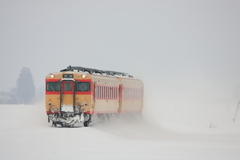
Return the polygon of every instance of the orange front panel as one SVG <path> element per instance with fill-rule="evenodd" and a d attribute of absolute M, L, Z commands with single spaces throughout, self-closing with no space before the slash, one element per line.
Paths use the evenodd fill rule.
<path fill-rule="evenodd" d="M 48 94 L 50 95 L 46 95 L 45 98 L 45 102 L 46 110 L 47 112 L 52 110 L 53 109 L 58 109 L 56 108 L 60 109 L 60 94 Z M 50 102 L 52 105 L 49 105 Z"/>

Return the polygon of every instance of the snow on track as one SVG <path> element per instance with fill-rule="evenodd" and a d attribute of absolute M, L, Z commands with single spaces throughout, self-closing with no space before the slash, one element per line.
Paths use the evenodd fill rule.
<path fill-rule="evenodd" d="M 98 123 L 91 127 L 73 128 L 57 128 L 51 127 L 47 120 L 43 104 L 39 105 L 0 105 L 0 159 L 70 159 L 89 159 L 116 160 L 131 159 L 144 160 L 148 159 L 181 160 L 240 160 L 240 133 L 239 129 L 226 132 L 211 132 L 213 130 L 201 132 L 188 132 L 182 133 L 166 129 L 158 126 L 152 125 L 143 120 L 136 121 L 126 120 L 117 120 L 107 123 Z"/>

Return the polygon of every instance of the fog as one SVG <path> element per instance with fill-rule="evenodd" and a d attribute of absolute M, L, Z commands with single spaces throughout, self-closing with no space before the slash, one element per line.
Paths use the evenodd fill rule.
<path fill-rule="evenodd" d="M 104 0 L 100 1 L 65 1 L 61 0 L 55 1 L 35 1 L 31 0 L 9 1 L 0 0 L 0 70 L 1 80 L 0 91 L 7 91 L 16 86 L 16 81 L 22 67 L 29 67 L 34 77 L 36 89 L 41 91 L 44 87 L 44 78 L 49 73 L 61 70 L 71 65 L 126 72 L 144 81 L 145 89 L 145 96 L 144 115 L 149 121 L 160 122 L 179 122 L 187 125 L 205 127 L 213 126 L 218 127 L 233 125 L 232 120 L 236 110 L 237 104 L 240 98 L 240 3 L 236 0 L 219 0 L 197 1 L 184 0 L 180 1 L 175 0 L 169 1 L 154 0 L 148 1 L 129 1 L 125 0 L 117 1 Z M 240 116 L 235 123 L 240 124 Z M 225 123 L 216 124 L 221 121 Z"/>

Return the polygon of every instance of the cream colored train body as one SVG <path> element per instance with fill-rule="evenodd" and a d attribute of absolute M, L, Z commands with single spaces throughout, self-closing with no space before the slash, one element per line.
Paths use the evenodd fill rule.
<path fill-rule="evenodd" d="M 87 68 L 79 67 L 72 67 L 70 66 L 66 69 L 59 72 L 51 73 L 46 76 L 46 98 L 45 96 L 46 113 L 47 113 L 49 122 L 52 122 L 53 127 L 58 125 L 72 127 L 83 126 L 88 126 L 92 124 L 92 115 L 104 115 L 126 113 L 141 113 L 143 108 L 143 82 L 139 80 L 133 78 L 126 73 L 110 71 L 106 71 Z"/>

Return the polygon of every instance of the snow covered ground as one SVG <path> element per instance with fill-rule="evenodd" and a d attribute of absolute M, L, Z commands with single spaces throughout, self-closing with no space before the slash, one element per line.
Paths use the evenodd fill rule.
<path fill-rule="evenodd" d="M 82 159 L 86 160 L 91 159 L 114 160 L 144 160 L 148 159 L 152 160 L 156 159 L 171 160 L 240 160 L 240 127 L 238 122 L 226 129 L 210 127 L 205 129 L 196 127 L 190 127 L 172 123 L 150 124 L 144 116 L 142 120 L 137 121 L 129 120 L 117 120 L 107 123 L 98 123 L 91 127 L 75 128 L 57 128 L 51 127 L 48 123 L 43 104 L 36 105 L 0 105 L 0 160 L 11 159 L 61 159 Z"/>

